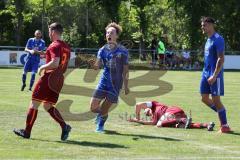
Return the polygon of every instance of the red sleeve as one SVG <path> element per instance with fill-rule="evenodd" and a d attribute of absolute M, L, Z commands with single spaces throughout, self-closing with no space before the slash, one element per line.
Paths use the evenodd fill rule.
<path fill-rule="evenodd" d="M 156 101 L 152 101 L 152 107 L 156 107 L 158 102 Z"/>
<path fill-rule="evenodd" d="M 54 59 L 56 57 L 60 57 L 61 52 L 61 48 L 60 45 L 54 45 L 54 46 L 50 48 L 49 52 L 50 52 L 51 59 Z"/>

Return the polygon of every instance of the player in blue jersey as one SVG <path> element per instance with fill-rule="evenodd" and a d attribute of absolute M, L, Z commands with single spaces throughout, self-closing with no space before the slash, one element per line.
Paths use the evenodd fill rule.
<path fill-rule="evenodd" d="M 201 20 L 201 28 L 204 34 L 205 34 L 209 37 L 208 38 L 205 45 L 204 54 L 204 66 L 202 74 L 202 78 L 200 84 L 200 91 L 202 98 L 202 102 L 206 104 L 208 106 L 213 110 L 218 113 L 219 118 L 221 125 L 221 127 L 219 131 L 221 133 L 227 133 L 231 132 L 231 130 L 227 122 L 226 110 L 221 101 L 220 96 L 224 96 L 224 84 L 223 71 L 224 57 L 224 53 L 225 47 L 224 38 L 215 31 L 215 21 L 213 18 L 209 17 L 203 17 Z M 209 96 L 211 93 L 211 99 Z"/>
<path fill-rule="evenodd" d="M 104 125 L 108 117 L 108 112 L 111 106 L 118 102 L 119 92 L 124 84 L 125 95 L 129 93 L 128 82 L 128 50 L 123 46 L 117 43 L 117 40 L 122 30 L 121 26 L 115 23 L 109 23 L 105 29 L 106 31 L 106 36 L 107 44 L 100 48 L 98 52 L 96 61 L 92 61 L 90 62 L 92 66 L 95 70 L 100 68 L 102 65 L 104 70 L 100 80 L 94 92 L 90 103 L 92 112 L 97 113 L 96 122 L 97 125 L 96 130 L 98 132 L 104 132 Z"/>
<path fill-rule="evenodd" d="M 44 49 L 45 49 L 45 42 L 42 38 L 41 40 L 42 34 L 40 30 L 36 30 L 34 35 L 36 36 L 33 38 L 28 39 L 25 49 L 26 52 L 28 52 L 28 54 L 26 62 L 24 66 L 24 69 L 22 77 L 22 84 L 21 91 L 23 91 L 26 86 L 26 82 L 27 72 L 32 72 L 29 88 L 29 90 L 32 90 L 32 87 L 34 83 L 35 79 L 35 74 L 36 74 L 38 70 L 38 66 L 40 61 L 40 54 L 42 54 Z"/>

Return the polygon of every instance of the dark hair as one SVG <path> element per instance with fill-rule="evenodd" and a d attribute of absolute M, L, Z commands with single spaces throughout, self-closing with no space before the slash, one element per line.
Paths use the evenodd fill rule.
<path fill-rule="evenodd" d="M 210 17 L 201 17 L 201 22 L 205 22 L 209 23 L 216 24 L 216 22 L 214 18 Z"/>
<path fill-rule="evenodd" d="M 119 35 L 122 31 L 122 27 L 116 23 L 114 22 L 110 22 L 112 23 L 109 23 L 105 29 L 106 30 L 111 27 L 115 28 L 116 29 L 116 33 Z"/>
<path fill-rule="evenodd" d="M 50 25 L 49 26 L 50 29 L 53 30 L 54 30 L 60 33 L 60 35 L 63 31 L 63 28 L 61 24 L 57 22 L 55 22 Z"/>

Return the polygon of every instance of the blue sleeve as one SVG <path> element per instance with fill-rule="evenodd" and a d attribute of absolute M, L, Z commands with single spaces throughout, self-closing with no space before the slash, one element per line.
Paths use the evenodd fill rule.
<path fill-rule="evenodd" d="M 217 54 L 224 54 L 225 47 L 225 43 L 223 38 L 219 38 L 215 41 L 216 51 L 217 49 Z"/>
<path fill-rule="evenodd" d="M 33 48 L 32 43 L 32 39 L 30 39 L 32 38 L 28 39 L 26 46 L 26 48 L 31 49 Z"/>
<path fill-rule="evenodd" d="M 39 47 L 40 51 L 43 51 L 45 48 L 45 41 L 42 41 L 42 44 L 40 48 Z"/>
<path fill-rule="evenodd" d="M 101 49 L 100 48 L 97 54 L 97 59 L 102 60 L 102 54 L 103 50 Z"/>

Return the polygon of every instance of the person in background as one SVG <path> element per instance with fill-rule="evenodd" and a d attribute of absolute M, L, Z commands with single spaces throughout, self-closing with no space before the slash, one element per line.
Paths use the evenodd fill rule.
<path fill-rule="evenodd" d="M 26 62 L 24 66 L 24 70 L 22 76 L 22 84 L 21 91 L 23 91 L 25 89 L 26 85 L 27 72 L 32 72 L 29 88 L 30 92 L 31 91 L 35 80 L 35 76 L 38 70 L 38 68 L 40 60 L 40 54 L 42 54 L 44 49 L 45 49 L 45 41 L 41 38 L 42 36 L 42 34 L 40 30 L 36 30 L 34 34 L 35 37 L 33 38 L 28 39 L 25 49 L 26 52 L 28 52 L 28 54 Z"/>

